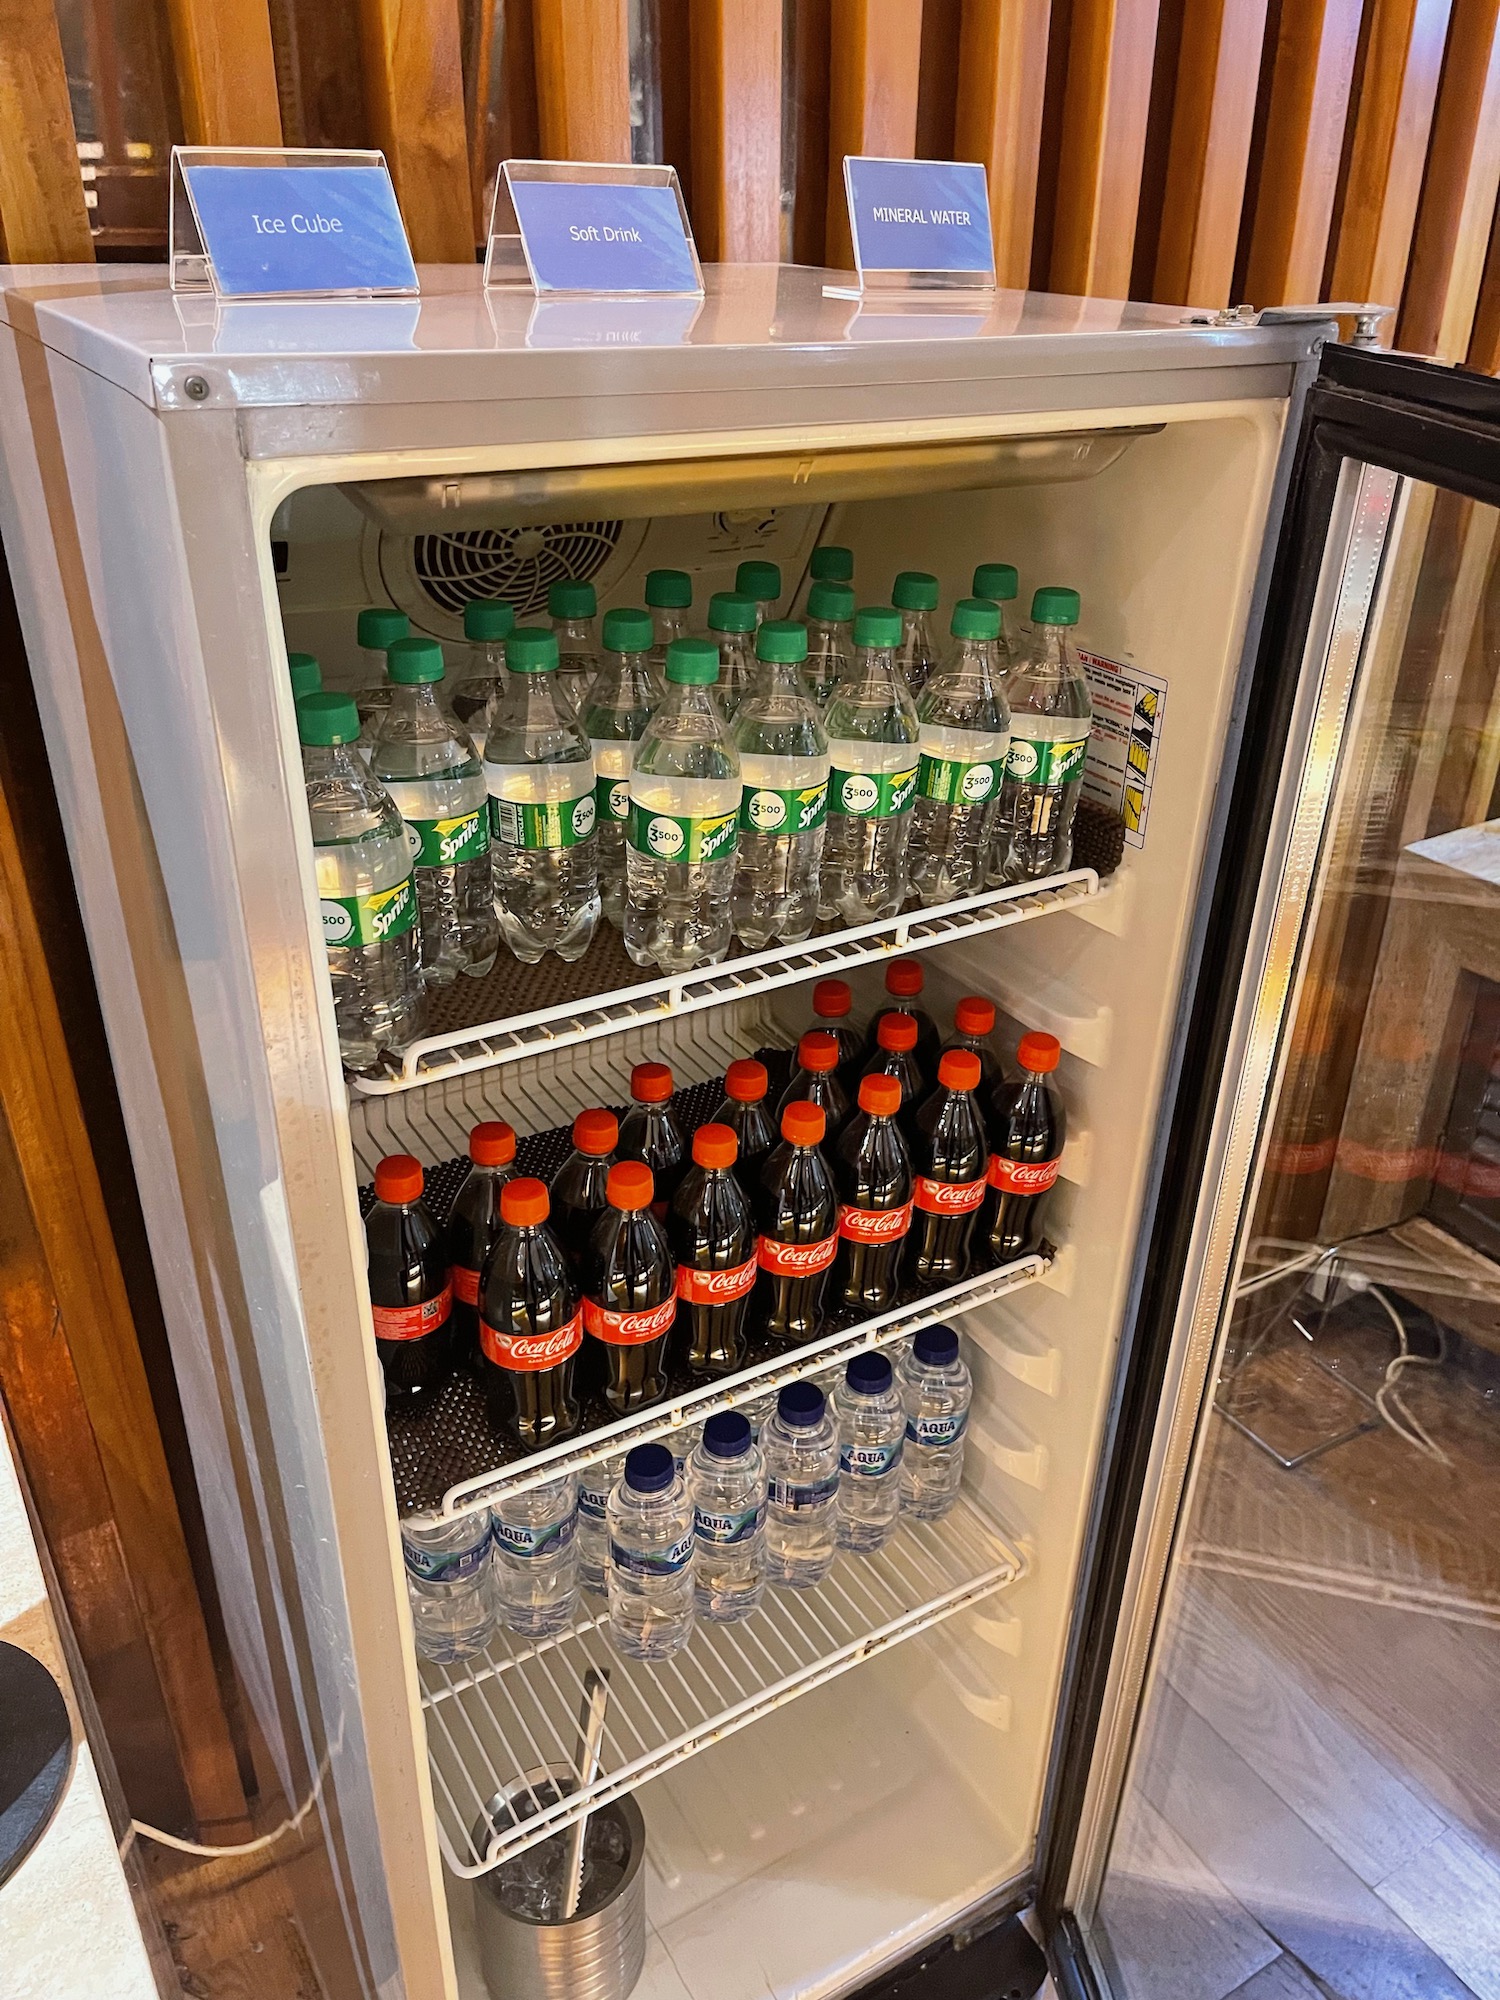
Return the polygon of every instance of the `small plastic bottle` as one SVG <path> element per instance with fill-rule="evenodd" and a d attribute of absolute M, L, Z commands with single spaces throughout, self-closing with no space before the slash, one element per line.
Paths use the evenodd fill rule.
<path fill-rule="evenodd" d="M 790 616 L 805 619 L 811 616 L 811 593 L 821 584 L 834 584 L 849 587 L 853 585 L 854 565 L 852 551 L 843 545 L 823 544 L 812 551 L 803 581 L 798 590 Z"/>
<path fill-rule="evenodd" d="M 428 1525 L 406 1520 L 401 1525 L 404 1564 L 418 1653 L 439 1664 L 453 1663 L 482 1653 L 493 1635 L 496 1621 L 491 1531 L 488 1510 Z"/>
<path fill-rule="evenodd" d="M 689 1642 L 694 1624 L 693 1554 L 693 1510 L 684 1479 L 668 1446 L 652 1443 L 634 1447 L 626 1456 L 623 1475 L 611 1495 L 607 1511 L 610 1551 L 608 1586 L 610 1637 L 617 1651 L 626 1657 L 654 1661 L 672 1657 Z"/>
<path fill-rule="evenodd" d="M 707 636 L 719 649 L 719 672 L 714 695 L 727 726 L 732 726 L 741 703 L 747 698 L 756 680 L 754 637 L 758 621 L 758 609 L 753 599 L 726 592 L 713 594 L 708 607 Z"/>
<path fill-rule="evenodd" d="M 505 644 L 516 624 L 513 608 L 497 599 L 473 600 L 465 606 L 463 622 L 465 637 L 471 649 L 467 671 L 453 683 L 448 699 L 455 718 L 469 731 L 482 757 L 490 703 L 507 685 Z"/>
<path fill-rule="evenodd" d="M 901 1505 L 900 1479 L 905 1423 L 904 1408 L 889 1359 L 882 1353 L 869 1352 L 853 1356 L 835 1396 L 840 1442 L 840 1484 L 838 1540 L 841 1547 L 868 1553 L 885 1546 L 897 1524 Z"/>
<path fill-rule="evenodd" d="M 618 607 L 606 613 L 603 622 L 603 658 L 587 699 L 583 720 L 593 753 L 600 890 L 604 917 L 618 929 L 623 928 L 625 909 L 626 833 L 630 808 L 630 780 L 636 746 L 660 700 L 661 688 L 650 663 L 652 621 L 648 612 Z"/>
<path fill-rule="evenodd" d="M 779 564 L 765 560 L 745 560 L 738 565 L 735 583 L 735 593 L 753 600 L 757 608 L 757 623 L 775 619 L 782 590 L 782 578 Z"/>
<path fill-rule="evenodd" d="M 877 1030 L 875 1052 L 866 1060 L 863 1075 L 887 1074 L 897 1077 L 902 1087 L 902 1100 L 897 1121 L 910 1147 L 916 1136 L 916 1111 L 927 1095 L 926 1082 L 916 1058 L 918 1028 L 915 1019 L 906 1013 L 886 1011 L 881 1017 Z"/>
<path fill-rule="evenodd" d="M 755 1228 L 750 1200 L 733 1171 L 738 1150 L 735 1134 L 728 1126 L 709 1121 L 693 1134 L 693 1163 L 673 1197 L 667 1219 L 668 1239 L 674 1261 L 677 1302 L 675 1333 L 675 1357 L 697 1380 L 734 1374 L 745 1364 L 747 1314 L 757 1273 Z"/>
<path fill-rule="evenodd" d="M 361 655 L 362 683 L 354 696 L 359 718 L 358 754 L 366 763 L 381 720 L 391 700 L 392 690 L 387 675 L 386 652 L 392 643 L 410 634 L 408 615 L 390 606 L 371 606 L 359 612 L 356 628 L 357 645 Z"/>
<path fill-rule="evenodd" d="M 910 840 L 912 889 L 924 904 L 934 906 L 984 891 L 1010 740 L 1010 708 L 992 673 L 991 646 L 999 631 L 999 608 L 981 599 L 960 599 L 952 613 L 953 648 L 929 678 L 918 701 L 921 753 Z"/>
<path fill-rule="evenodd" d="M 577 1479 L 566 1474 L 521 1493 L 501 1496 L 491 1507 L 496 1589 L 500 1622 L 520 1636 L 545 1637 L 568 1628 L 575 1616 L 578 1596 Z"/>
<path fill-rule="evenodd" d="M 594 623 L 597 615 L 597 599 L 593 584 L 572 579 L 553 582 L 548 591 L 548 610 L 558 647 L 558 685 L 561 696 L 570 704 L 575 715 L 581 715 L 600 661 Z"/>
<path fill-rule="evenodd" d="M 462 1367 L 474 1363 L 478 1352 L 480 1286 L 485 1265 L 501 1228 L 500 1205 L 502 1187 L 515 1176 L 516 1133 L 505 1121 L 484 1121 L 471 1128 L 468 1147 L 471 1169 L 454 1198 L 447 1222 L 446 1245 L 452 1287 L 455 1358 Z"/>
<path fill-rule="evenodd" d="M 748 1193 L 752 1192 L 758 1180 L 762 1163 L 777 1142 L 777 1129 L 766 1100 L 769 1080 L 765 1066 L 755 1058 L 741 1058 L 729 1064 L 725 1077 L 725 1095 L 713 1115 L 713 1122 L 727 1126 L 736 1134 L 738 1145 L 736 1176 Z"/>
<path fill-rule="evenodd" d="M 975 569 L 972 581 L 972 596 L 995 603 L 1000 615 L 1000 628 L 990 647 L 992 671 L 997 686 L 1002 686 L 1015 662 L 1015 650 L 1006 629 L 1004 618 L 1004 605 L 1016 599 L 1018 592 L 1018 575 L 1014 565 L 999 562 L 979 564 Z"/>
<path fill-rule="evenodd" d="M 1068 871 L 1072 858 L 1072 829 L 1083 775 L 1092 719 L 1091 696 L 1071 639 L 1081 614 L 1078 592 L 1064 587 L 1045 587 L 1033 595 L 1031 641 L 1007 679 L 1006 691 L 1011 707 L 1011 736 L 996 841 L 1008 845 L 997 872 L 1011 885 Z"/>
<path fill-rule="evenodd" d="M 810 1030 L 800 1038 L 797 1050 L 797 1065 L 777 1107 L 778 1123 L 791 1103 L 802 1100 L 817 1104 L 826 1114 L 826 1145 L 832 1148 L 852 1113 L 853 1105 L 838 1076 L 840 1050 L 837 1037 L 823 1030 Z"/>
<path fill-rule="evenodd" d="M 855 662 L 831 696 L 824 715 L 831 760 L 828 821 L 821 874 L 820 916 L 856 925 L 898 915 L 908 893 L 907 844 L 916 783 L 919 728 L 914 707 L 896 666 L 896 648 L 901 636 L 901 617 L 894 608 L 864 608 L 855 615 Z"/>
<path fill-rule="evenodd" d="M 897 652 L 897 666 L 913 701 L 917 700 L 939 657 L 930 622 L 939 602 L 939 580 L 929 572 L 903 571 L 895 579 L 892 590 L 892 604 L 902 613 L 902 630 Z"/>
<path fill-rule="evenodd" d="M 710 1416 L 689 1462 L 688 1481 L 694 1514 L 694 1593 L 697 1616 L 719 1623 L 734 1623 L 750 1615 L 762 1601 L 766 1570 L 765 1532 L 767 1483 L 764 1457 L 756 1445 L 748 1418 L 740 1411 L 730 1411 Z"/>
<path fill-rule="evenodd" d="M 584 1254 L 595 1223 L 607 1205 L 606 1189 L 609 1169 L 615 1162 L 619 1128 L 615 1114 L 604 1108 L 592 1108 L 579 1113 L 572 1125 L 573 1150 L 556 1172 L 550 1186 L 550 1201 L 554 1232 L 575 1277 L 581 1276 Z"/>
<path fill-rule="evenodd" d="M 835 1558 L 840 1491 L 839 1435 L 822 1391 L 812 1382 L 789 1383 L 780 1393 L 775 1414 L 760 1436 L 768 1477 L 766 1536 L 768 1578 L 786 1588 L 810 1588 L 824 1580 Z"/>
<path fill-rule="evenodd" d="M 915 1519 L 936 1520 L 948 1512 L 958 1497 L 962 1474 L 965 1435 L 972 1393 L 972 1380 L 960 1354 L 958 1335 L 951 1326 L 939 1324 L 918 1330 L 900 1364 L 898 1378 L 905 1415 L 905 1434 L 901 1470 L 901 1505 L 904 1513 Z"/>
<path fill-rule="evenodd" d="M 814 586 L 809 599 L 807 616 L 808 650 L 802 670 L 803 688 L 821 710 L 825 709 L 835 687 L 851 668 L 854 660 L 853 626 L 855 611 L 854 591 L 846 584 L 822 581 Z"/>
<path fill-rule="evenodd" d="M 674 1080 L 670 1067 L 662 1063 L 643 1063 L 633 1066 L 630 1079 L 632 1104 L 619 1128 L 617 1151 L 621 1160 L 640 1160 L 652 1170 L 655 1184 L 654 1213 L 662 1217 L 688 1167 L 688 1146 L 673 1106 Z"/>
<path fill-rule="evenodd" d="M 659 694 L 664 690 L 666 648 L 674 639 L 689 636 L 688 614 L 691 610 L 693 594 L 692 578 L 687 572 L 674 569 L 654 569 L 648 573 L 645 584 L 645 602 L 653 617 L 654 638 L 650 653 L 650 661 Z"/>
<path fill-rule="evenodd" d="M 454 1362 L 451 1285 L 444 1239 L 424 1201 L 424 1171 L 413 1155 L 393 1154 L 379 1161 L 375 1175 L 375 1201 L 365 1219 L 368 1283 L 377 1353 L 384 1375 L 388 1407 L 428 1408 L 451 1377 Z"/>
<path fill-rule="evenodd" d="M 847 981 L 835 977 L 816 981 L 812 994 L 813 1028 L 835 1034 L 840 1050 L 838 1075 L 850 1093 L 866 1050 L 866 1037 L 851 1024 L 853 1000 L 852 991 Z"/>
<path fill-rule="evenodd" d="M 585 1370 L 590 1388 L 598 1390 L 613 1417 L 626 1416 L 662 1398 L 667 1388 L 667 1352 L 677 1313 L 675 1270 L 662 1223 L 651 1212 L 655 1182 L 650 1168 L 639 1160 L 623 1159 L 609 1170 L 606 1211 L 595 1223 L 584 1262 Z"/>
<path fill-rule="evenodd" d="M 608 1501 L 623 1472 L 624 1456 L 620 1456 L 585 1467 L 578 1475 L 578 1514 L 579 1580 L 582 1588 L 601 1597 L 607 1596 L 609 1564 Z"/>
<path fill-rule="evenodd" d="M 940 1049 L 940 1032 L 934 1017 L 920 1004 L 925 987 L 925 971 L 920 957 L 890 959 L 886 966 L 884 984 L 887 999 L 872 1017 L 867 1029 L 866 1049 L 872 1052 L 877 1045 L 880 1025 L 892 1012 L 907 1015 L 917 1023 L 916 1058 L 925 1089 L 930 1089 L 935 1080 Z"/>
<path fill-rule="evenodd" d="M 967 1049 L 977 1055 L 981 1065 L 981 1087 L 987 1091 L 1000 1082 L 1003 1067 L 993 1050 L 991 1041 L 996 1021 L 996 1008 L 993 1002 L 980 996 L 963 996 L 955 1006 L 952 1034 L 943 1045 L 942 1053 L 952 1049 Z"/>
<path fill-rule="evenodd" d="M 750 697 L 739 705 L 733 729 L 742 783 L 733 902 L 734 933 L 754 950 L 774 940 L 798 944 L 808 937 L 816 919 L 828 797 L 829 745 L 817 708 L 802 689 L 798 672 L 808 650 L 805 627 L 785 621 L 766 621 L 755 636 L 760 677 Z"/>

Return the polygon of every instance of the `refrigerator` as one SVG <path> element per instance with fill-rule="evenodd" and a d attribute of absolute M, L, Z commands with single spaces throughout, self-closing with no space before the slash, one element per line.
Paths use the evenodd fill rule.
<path fill-rule="evenodd" d="M 156 268 L 10 268 L 0 287 L 0 515 L 151 1244 L 224 1623 L 267 1791 L 305 1815 L 300 1920 L 327 1994 L 480 2000 L 474 1884 L 494 1860 L 472 1836 L 485 1801 L 531 1766 L 568 1759 L 583 1672 L 609 1663 L 614 1690 L 596 1799 L 633 1792 L 648 1826 L 644 2000 L 851 1993 L 1032 1907 L 1065 1992 L 1105 1992 L 1089 1939 L 1205 1399 L 1257 1180 L 1347 730 L 1410 480 L 1477 490 L 1497 417 L 1490 384 L 1337 341 L 1320 309 L 1255 316 L 1007 293 L 980 304 L 860 304 L 824 296 L 826 273 L 791 267 L 711 268 L 703 302 L 545 301 L 483 291 L 477 270 L 426 269 L 420 302 L 218 304 L 171 292 Z M 957 1327 L 976 1383 L 959 1507 L 808 1594 L 774 1593 L 737 1642 L 701 1627 L 679 1664 L 615 1660 L 592 1612 L 552 1647 L 497 1642 L 478 1666 L 435 1668 L 415 1656 L 398 1524 L 401 1511 L 460 1511 L 542 1472 L 457 1422 L 442 1436 L 387 1427 L 371 1331 L 360 1199 L 384 1153 L 452 1162 L 476 1119 L 506 1117 L 526 1139 L 624 1097 L 633 1062 L 667 1060 L 679 1086 L 712 1086 L 733 1057 L 795 1043 L 819 975 L 846 976 L 867 1019 L 891 956 L 919 956 L 935 1016 L 968 992 L 995 1000 L 1006 1061 L 1026 1028 L 1056 1035 L 1070 1130 L 1041 1255 L 986 1271 L 763 1370 L 554 1449 L 573 1468 L 752 1396 L 943 1319 Z M 602 605 L 638 603 L 648 567 L 687 568 L 699 610 L 749 557 L 781 564 L 785 611 L 819 541 L 852 549 L 858 602 L 885 602 L 897 570 L 932 571 L 946 615 L 980 561 L 1014 562 L 1023 590 L 1063 582 L 1082 592 L 1081 648 L 1138 707 L 1115 721 L 1124 859 L 768 951 L 665 979 L 633 968 L 607 939 L 575 967 L 511 961 L 442 994 L 422 1040 L 372 1073 L 346 1079 L 338 1056 L 286 653 L 313 651 L 332 688 L 364 683 L 354 621 L 364 604 L 392 602 L 460 659 L 465 599 L 501 595 L 535 621 L 553 576 L 588 575 Z"/>

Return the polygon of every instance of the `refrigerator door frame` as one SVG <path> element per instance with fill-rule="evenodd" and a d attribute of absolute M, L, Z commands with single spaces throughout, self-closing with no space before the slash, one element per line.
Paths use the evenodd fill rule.
<path fill-rule="evenodd" d="M 1087 1544 L 1039 1840 L 1037 1906 L 1061 1993 L 1107 2000 L 1110 1989 L 1093 1961 L 1079 1912 L 1091 1909 L 1102 1884 L 1245 1221 L 1250 1211 L 1313 919 L 1346 742 L 1357 719 L 1366 634 L 1378 624 L 1386 553 L 1396 544 L 1411 480 L 1430 482 L 1500 506 L 1500 384 L 1411 357 L 1330 345 L 1302 412 L 1283 517 L 1268 530 L 1268 600 L 1254 668 L 1246 691 L 1243 745 L 1225 815 L 1218 877 L 1206 885 L 1201 975 L 1184 1024 L 1176 1107 L 1162 1131 L 1163 1170 L 1134 1319 L 1123 1352 Z"/>

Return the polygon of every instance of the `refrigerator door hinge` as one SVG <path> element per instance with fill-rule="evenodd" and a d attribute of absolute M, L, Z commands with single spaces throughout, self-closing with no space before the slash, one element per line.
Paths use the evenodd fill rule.
<path fill-rule="evenodd" d="M 1358 348 L 1372 349 L 1381 347 L 1381 322 L 1395 313 L 1395 306 L 1371 303 L 1329 302 L 1310 304 L 1291 304 L 1258 309 L 1248 305 L 1224 308 L 1212 313 L 1205 312 L 1190 314 L 1187 323 L 1222 328 L 1315 323 L 1332 319 L 1352 318 L 1356 324 L 1351 344 Z"/>

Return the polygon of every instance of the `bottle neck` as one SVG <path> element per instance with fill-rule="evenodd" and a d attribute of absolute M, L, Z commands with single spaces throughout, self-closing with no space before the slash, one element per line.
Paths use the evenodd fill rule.
<path fill-rule="evenodd" d="M 351 745 L 342 743 L 331 745 L 302 745 L 304 774 L 307 781 L 356 780 L 365 774 L 363 764 L 356 762 Z"/>
<path fill-rule="evenodd" d="M 587 618 L 559 618 L 552 621 L 554 631 L 560 644 L 565 641 L 591 645 L 593 636 L 592 631 L 592 620 Z"/>
<path fill-rule="evenodd" d="M 952 659 L 950 670 L 972 674 L 987 681 L 990 673 L 990 661 L 989 646 L 993 642 L 971 638 L 965 638 L 956 642 L 956 651 Z"/>
<path fill-rule="evenodd" d="M 653 610 L 654 627 L 657 644 L 663 646 L 675 639 L 687 635 L 686 613 L 681 608 L 665 607 Z"/>
<path fill-rule="evenodd" d="M 393 684 L 391 707 L 393 712 L 409 719 L 438 713 L 436 698 L 437 682 Z"/>
<path fill-rule="evenodd" d="M 1061 671 L 1070 670 L 1072 662 L 1071 627 L 1056 625 L 1035 626 L 1034 653 L 1037 661 Z"/>
<path fill-rule="evenodd" d="M 757 691 L 761 699 L 776 696 L 787 698 L 801 698 L 800 667 L 790 662 L 757 660 L 760 683 Z"/>
<path fill-rule="evenodd" d="M 854 669 L 854 680 L 870 679 L 894 684 L 896 680 L 896 658 L 895 649 L 890 647 L 856 647 Z"/>

